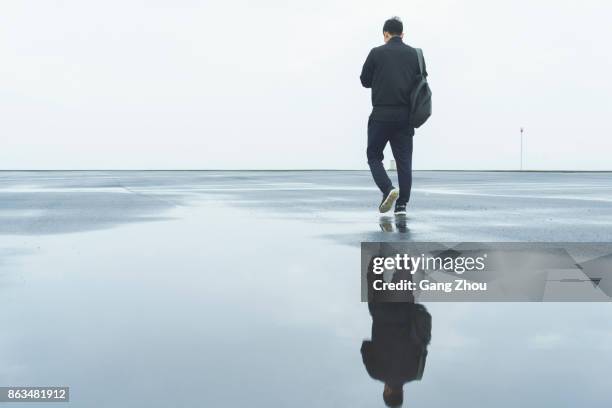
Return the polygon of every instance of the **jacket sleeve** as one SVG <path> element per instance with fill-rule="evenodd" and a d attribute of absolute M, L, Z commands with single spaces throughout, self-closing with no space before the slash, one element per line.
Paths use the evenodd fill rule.
<path fill-rule="evenodd" d="M 364 64 L 362 68 L 360 79 L 363 87 L 367 88 L 371 88 L 374 72 L 375 66 L 375 62 L 373 54 L 375 53 L 373 48 L 368 55 Z"/>
<path fill-rule="evenodd" d="M 383 376 L 380 371 L 380 364 L 379 362 L 371 341 L 365 340 L 362 343 L 361 351 L 363 364 L 368 374 L 374 379 L 383 381 Z"/>

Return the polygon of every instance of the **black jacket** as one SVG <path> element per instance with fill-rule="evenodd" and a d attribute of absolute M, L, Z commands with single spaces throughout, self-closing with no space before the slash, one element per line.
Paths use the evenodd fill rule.
<path fill-rule="evenodd" d="M 393 37 L 385 44 L 371 50 L 363 66 L 360 78 L 363 86 L 372 89 L 372 101 L 373 109 L 370 117 L 375 120 L 407 120 L 409 115 L 411 91 L 416 84 L 416 80 L 419 73 L 418 57 L 415 49 L 405 44 L 400 37 Z"/>
<path fill-rule="evenodd" d="M 420 380 L 424 371 L 428 352 L 427 347 L 431 338 L 431 316 L 423 305 L 411 303 L 369 303 L 369 307 L 372 318 L 372 339 L 363 341 L 361 349 L 363 363 L 369 375 L 373 378 L 394 386 L 399 386 L 411 381 Z"/>

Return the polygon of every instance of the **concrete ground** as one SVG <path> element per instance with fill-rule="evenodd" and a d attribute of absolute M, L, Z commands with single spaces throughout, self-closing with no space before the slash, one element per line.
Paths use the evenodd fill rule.
<path fill-rule="evenodd" d="M 90 172 L 0 172 L 0 326 L 0 385 L 70 385 L 72 407 L 251 407 L 278 406 L 307 407 L 382 407 L 382 386 L 367 376 L 359 351 L 362 339 L 369 338 L 371 321 L 366 305 L 359 302 L 359 242 L 385 240 L 451 241 L 612 241 L 612 173 L 529 173 L 417 172 L 406 223 L 375 213 L 380 198 L 367 172 L 150 172 L 94 171 Z M 439 407 L 474 407 L 559 406 L 610 407 L 612 396 L 608 390 L 612 353 L 612 309 L 609 304 L 466 304 L 428 303 L 433 319 L 433 337 L 423 381 L 406 385 L 406 406 Z"/>

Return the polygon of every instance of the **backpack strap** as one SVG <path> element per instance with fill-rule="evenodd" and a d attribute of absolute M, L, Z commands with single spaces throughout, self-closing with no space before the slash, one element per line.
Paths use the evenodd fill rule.
<path fill-rule="evenodd" d="M 422 75 L 424 75 L 424 63 L 422 49 L 418 48 L 414 49 L 416 50 L 418 61 L 420 73 Z"/>

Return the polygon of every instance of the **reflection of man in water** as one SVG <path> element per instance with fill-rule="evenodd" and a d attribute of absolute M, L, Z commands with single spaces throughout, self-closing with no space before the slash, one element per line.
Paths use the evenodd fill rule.
<path fill-rule="evenodd" d="M 412 303 L 377 303 L 369 302 L 368 306 L 372 319 L 372 331 L 371 340 L 363 341 L 361 349 L 362 359 L 368 373 L 372 378 L 384 382 L 383 398 L 387 406 L 392 407 L 401 406 L 403 401 L 403 385 L 408 382 L 421 379 L 424 371 L 427 354 L 427 349 L 431 336 L 431 316 L 423 305 Z"/>
<path fill-rule="evenodd" d="M 368 373 L 372 378 L 384 382 L 383 398 L 387 406 L 392 407 L 401 406 L 403 401 L 403 385 L 408 382 L 421 379 L 424 371 L 427 354 L 427 347 L 431 338 L 431 316 L 423 305 L 415 303 L 413 293 L 401 291 L 395 293 L 383 292 L 375 292 L 368 290 L 368 306 L 372 321 L 372 329 L 371 340 L 364 340 L 361 347 L 362 360 Z M 389 280 L 393 282 L 399 282 L 403 279 L 412 280 L 413 276 L 407 270 L 395 271 Z M 374 275 L 373 270 L 373 260 L 370 260 L 367 272 L 367 281 L 370 289 L 375 279 L 380 279 L 382 275 Z M 392 244 L 382 243 L 376 256 L 385 256 L 393 253 Z"/>

